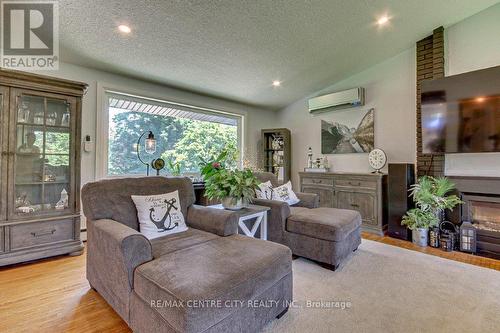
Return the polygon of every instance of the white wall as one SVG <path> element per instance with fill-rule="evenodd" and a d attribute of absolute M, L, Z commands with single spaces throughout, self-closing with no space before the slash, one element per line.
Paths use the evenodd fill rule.
<path fill-rule="evenodd" d="M 497 4 L 446 29 L 446 74 L 447 76 L 500 65 L 500 4 Z M 446 175 L 480 176 L 493 176 L 500 177 L 500 153 L 483 153 L 481 154 L 447 154 L 445 161 L 445 171 Z"/>
<path fill-rule="evenodd" d="M 390 162 L 399 162 L 414 163 L 416 155 L 415 84 L 416 78 L 415 49 L 413 48 L 394 57 L 314 94 L 314 96 L 360 86 L 366 88 L 366 101 L 363 107 L 330 112 L 312 116 L 308 113 L 307 104 L 307 98 L 302 99 L 285 108 L 278 113 L 278 120 L 281 126 L 289 128 L 292 134 L 292 181 L 296 187 L 298 183 L 298 172 L 302 170 L 306 164 L 307 148 L 311 146 L 316 157 L 321 155 L 321 120 L 333 120 L 340 117 L 345 117 L 350 111 L 375 109 L 375 146 L 384 150 L 388 156 Z M 372 171 L 368 163 L 367 154 L 337 154 L 327 155 L 332 171 L 339 172 L 367 172 Z"/>
<path fill-rule="evenodd" d="M 106 86 L 121 87 L 129 91 L 142 92 L 147 96 L 165 100 L 220 110 L 245 115 L 244 132 L 245 132 L 244 143 L 247 150 L 246 153 L 251 157 L 256 156 L 257 143 L 260 137 L 260 129 L 274 126 L 276 118 L 276 112 L 259 109 L 240 104 L 188 92 L 168 87 L 109 73 L 95 70 L 71 64 L 61 63 L 59 71 L 47 71 L 42 74 L 84 82 L 89 85 L 88 90 L 83 99 L 82 114 L 82 136 L 90 135 L 92 140 L 96 140 L 96 125 L 97 113 L 102 111 L 102 107 L 98 103 L 98 83 Z M 81 178 L 82 184 L 96 179 L 96 151 L 90 153 L 82 152 L 81 168 L 82 172 Z"/>
<path fill-rule="evenodd" d="M 446 58 L 445 67 L 446 76 L 459 74 L 467 72 L 500 65 L 500 3 L 447 28 L 445 32 L 446 42 Z"/>

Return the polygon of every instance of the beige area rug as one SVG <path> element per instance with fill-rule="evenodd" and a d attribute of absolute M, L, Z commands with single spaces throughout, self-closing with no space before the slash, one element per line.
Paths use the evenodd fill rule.
<path fill-rule="evenodd" d="M 293 265 L 294 281 L 294 302 L 296 306 L 290 309 L 286 315 L 266 326 L 263 332 L 441 332 L 500 332 L 500 272 L 449 260 L 364 239 L 362 244 L 359 248 L 340 269 L 334 272 L 321 268 L 317 264 L 301 258 L 294 261 Z M 331 302 L 335 301 L 350 302 L 350 307 L 346 304 Z M 314 303 L 307 304 L 308 300 Z"/>

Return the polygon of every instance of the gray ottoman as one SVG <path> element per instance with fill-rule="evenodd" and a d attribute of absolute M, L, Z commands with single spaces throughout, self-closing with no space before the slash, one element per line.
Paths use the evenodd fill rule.
<path fill-rule="evenodd" d="M 293 255 L 307 258 L 321 263 L 334 271 L 348 255 L 357 249 L 361 242 L 361 217 L 358 211 L 330 208 L 315 208 L 311 209 L 300 207 L 290 207 L 291 213 L 286 222 L 286 228 L 289 244 L 293 250 Z"/>

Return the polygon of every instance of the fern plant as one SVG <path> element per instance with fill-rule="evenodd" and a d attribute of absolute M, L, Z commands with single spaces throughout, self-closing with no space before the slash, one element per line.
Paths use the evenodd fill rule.
<path fill-rule="evenodd" d="M 417 206 L 426 211 L 430 210 L 437 214 L 440 211 L 447 209 L 451 209 L 463 202 L 454 194 L 449 195 L 449 193 L 455 189 L 455 185 L 446 177 L 438 177 L 424 176 L 419 179 L 417 183 L 411 186 L 410 195 Z"/>
<path fill-rule="evenodd" d="M 439 217 L 444 210 L 453 208 L 462 202 L 458 196 L 449 193 L 455 189 L 455 185 L 446 177 L 438 177 L 424 176 L 419 178 L 417 183 L 411 186 L 410 195 L 415 203 L 417 208 L 409 210 L 403 217 L 401 224 L 406 225 L 409 229 L 414 230 L 420 228 L 427 228 L 435 226 L 439 223 L 440 219 Z"/>

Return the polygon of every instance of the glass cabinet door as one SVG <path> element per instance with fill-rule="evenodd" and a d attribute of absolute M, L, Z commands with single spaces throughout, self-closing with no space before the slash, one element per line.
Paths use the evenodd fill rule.
<path fill-rule="evenodd" d="M 0 222 L 6 219 L 6 206 L 7 199 L 6 195 L 7 191 L 7 172 L 8 150 L 7 144 L 8 142 L 8 115 L 9 97 L 8 93 L 9 89 L 6 87 L 0 86 L 0 153 L 1 151 L 0 158 Z"/>
<path fill-rule="evenodd" d="M 11 146 L 13 163 L 10 163 L 14 198 L 9 210 L 9 216 L 13 218 L 24 218 L 30 215 L 36 216 L 43 215 L 59 215 L 71 213 L 74 209 L 72 202 L 72 190 L 74 182 L 72 169 L 74 157 L 73 144 L 73 119 L 75 103 L 72 99 L 49 94 L 45 95 L 23 91 L 19 91 L 16 95 L 16 103 L 14 111 L 14 123 L 15 133 L 11 133 L 12 138 L 15 145 Z"/>

